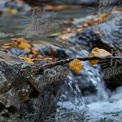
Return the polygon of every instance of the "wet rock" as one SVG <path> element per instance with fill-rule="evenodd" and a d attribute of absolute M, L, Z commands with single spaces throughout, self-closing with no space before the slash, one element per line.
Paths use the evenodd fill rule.
<path fill-rule="evenodd" d="M 21 12 L 27 12 L 31 10 L 31 7 L 27 4 L 22 1 L 19 2 L 15 1 L 8 1 L 10 2 L 6 2 L 5 7 L 8 8 L 15 9 Z"/>
<path fill-rule="evenodd" d="M 111 13 L 113 14 L 109 17 L 108 21 L 106 21 L 103 23 L 87 28 L 80 32 L 76 34 L 76 36 L 70 38 L 69 41 L 71 43 L 75 44 L 84 45 L 91 48 L 90 49 L 94 48 L 92 47 L 97 47 L 105 49 L 110 52 L 115 56 L 121 56 L 122 50 L 122 33 L 121 35 L 122 29 L 122 16 L 121 18 L 122 13 L 120 12 L 115 13 Z M 120 60 L 108 61 L 101 62 L 102 70 L 103 74 L 108 75 L 110 76 L 104 79 L 106 79 L 107 86 L 111 89 L 115 89 L 117 87 L 122 85 L 122 80 L 121 64 L 122 66 L 121 58 Z M 118 52 L 120 53 L 117 53 Z"/>
<path fill-rule="evenodd" d="M 103 80 L 99 72 L 99 68 L 98 66 L 94 67 L 91 67 L 88 62 L 83 62 L 84 67 L 83 67 L 82 71 L 78 74 L 76 74 L 72 72 L 71 71 L 65 80 L 63 80 L 59 81 L 54 84 L 52 84 L 52 90 L 51 88 L 50 92 L 46 92 L 50 89 L 45 89 L 45 96 L 43 100 L 44 101 L 48 101 L 48 103 L 42 102 L 40 109 L 39 115 L 37 118 L 36 122 L 45 121 L 53 122 L 54 120 L 53 121 L 55 114 L 56 108 L 60 108 L 59 106 L 65 105 L 63 106 L 68 106 L 69 108 L 76 105 L 77 110 L 78 109 L 85 103 L 90 103 L 94 101 L 101 100 L 106 99 L 106 95 L 103 90 L 104 88 L 105 87 L 101 87 L 102 81 Z M 77 56 L 84 56 L 88 54 L 88 52 L 86 51 L 81 52 L 83 51 L 77 49 L 76 54 L 77 52 Z M 64 119 L 62 117 L 58 117 L 63 119 L 59 120 L 62 122 L 69 119 L 69 122 L 71 122 L 71 120 L 69 116 L 68 117 Z M 45 111 L 44 108 L 45 106 L 45 109 L 48 109 L 49 105 L 51 109 L 50 111 Z M 94 95 L 94 100 L 91 98 L 89 96 L 92 96 L 90 95 Z M 83 118 L 78 118 L 79 121 Z M 55 118 L 57 122 L 59 119 Z M 72 50 L 69 50 L 69 52 L 72 52 Z M 75 121 L 77 122 L 78 121 L 74 119 L 74 121 Z M 78 107 L 77 104 L 80 104 Z M 59 113 L 61 112 L 59 109 Z M 68 55 L 69 57 L 71 56 L 69 55 Z M 50 105 L 47 104 L 51 103 L 50 104 Z M 72 115 L 71 112 L 70 115 Z M 50 118 L 49 119 L 49 120 L 46 119 Z M 64 115 L 65 117 L 65 112 Z M 67 112 L 66 115 L 67 117 Z M 49 96 L 50 98 L 48 98 Z M 51 102 L 50 100 L 51 99 Z"/>
<path fill-rule="evenodd" d="M 0 11 L 4 11 L 6 0 L 1 0 L 0 3 Z"/>
<path fill-rule="evenodd" d="M 59 81 L 60 79 L 64 79 L 68 73 L 69 72 L 65 66 L 62 70 L 62 67 L 56 67 L 48 69 L 45 69 L 42 73 L 42 71 L 35 72 L 37 73 L 31 72 L 33 68 L 31 64 L 26 63 L 22 60 L 16 56 L 13 55 L 9 52 L 2 50 L 4 51 L 0 51 L 0 69 L 1 73 L 0 76 L 1 90 L 0 92 L 1 96 L 0 101 L 1 109 L 0 116 L 3 121 L 13 121 L 17 122 L 19 121 L 28 122 L 26 121 L 33 122 L 37 117 L 37 116 L 41 117 L 42 121 L 49 113 L 50 115 L 51 111 L 55 109 L 54 105 L 57 98 L 55 98 L 55 88 L 53 89 L 54 86 L 52 85 L 54 81 Z M 30 83 L 32 79 L 33 83 Z M 40 88 L 38 91 L 38 87 Z M 51 110 L 50 112 L 50 108 L 52 108 Z M 35 83 L 38 82 L 38 84 Z M 40 108 L 40 113 L 39 111 Z"/>
<path fill-rule="evenodd" d="M 57 81 L 47 85 L 40 91 L 43 91 L 39 94 L 38 90 L 36 90 L 37 87 L 34 88 L 34 85 L 32 85 L 27 77 L 28 71 L 31 72 L 31 65 L 30 65 L 17 57 L 9 53 L 1 52 L 0 55 L 0 67 L 2 73 L 1 78 L 3 83 L 7 82 L 12 84 L 6 89 L 5 85 L 2 86 L 5 91 L 1 92 L 0 101 L 0 105 L 1 107 L 0 112 L 0 116 L 1 120 L 6 122 L 11 120 L 17 122 L 21 121 L 26 122 L 42 122 L 46 121 L 49 117 L 49 122 L 54 119 L 52 122 L 58 121 L 60 119 L 56 119 L 57 113 L 57 111 L 64 113 L 58 108 L 63 107 L 68 111 L 64 115 L 58 118 L 62 118 L 61 121 L 63 122 L 66 120 L 70 122 L 72 120 L 78 122 L 78 121 L 85 122 L 88 120 L 94 120 L 94 122 L 99 122 L 101 121 L 96 121 L 101 119 L 100 116 L 104 114 L 102 113 L 99 114 L 96 112 L 91 113 L 92 110 L 90 105 L 99 106 L 97 104 L 93 105 L 92 102 L 97 102 L 103 100 L 104 102 L 106 99 L 106 94 L 104 91 L 104 85 L 102 85 L 103 81 L 100 71 L 100 68 L 97 64 L 95 67 L 91 67 L 88 62 L 83 62 L 84 67 L 82 71 L 78 74 L 71 72 L 69 73 L 68 77 L 63 80 L 58 79 Z M 51 46 L 46 46 L 46 48 L 38 47 L 43 53 L 45 55 L 51 55 L 55 56 L 60 59 L 64 59 L 65 56 L 69 58 L 76 56 L 81 56 L 83 57 L 88 56 L 88 52 L 84 50 L 82 52 L 80 48 L 76 47 L 77 50 L 73 48 L 67 49 L 61 47 Z M 64 75 L 66 73 L 62 70 L 54 67 L 51 71 L 53 73 L 45 72 L 49 70 L 44 70 L 42 75 L 40 72 L 36 73 L 35 81 L 40 81 L 39 74 L 43 78 L 45 74 L 48 82 L 56 79 L 50 79 L 46 76 L 51 76 L 58 72 Z M 101 108 L 96 108 L 99 112 L 103 106 L 101 104 Z M 42 81 L 37 83 L 41 84 L 44 79 L 40 80 Z M 90 98 L 94 94 L 94 99 Z M 110 116 L 106 116 L 107 120 Z M 20 69 L 25 69 L 25 72 Z M 87 104 L 90 106 L 86 107 L 86 105 Z M 53 118 L 50 118 L 51 114 Z M 34 78 L 35 75 L 31 77 Z M 107 105 L 110 103 L 108 101 Z M 68 117 L 66 118 L 68 112 Z M 72 112 L 75 111 L 75 114 Z M 118 111 L 115 113 L 119 113 Z M 111 116 L 112 111 L 110 115 Z M 53 77 L 56 78 L 58 77 Z M 114 104 L 109 104 L 112 105 Z M 93 121 L 88 121 L 89 122 Z"/>
<path fill-rule="evenodd" d="M 11 53 L 17 56 L 22 55 L 26 55 L 26 52 L 20 49 L 16 48 L 11 48 L 10 51 Z"/>
<path fill-rule="evenodd" d="M 27 79 L 27 78 L 26 74 L 23 74 L 22 69 L 24 67 L 29 67 L 31 68 L 30 64 L 28 64 L 23 61 L 17 57 L 6 52 L 0 51 L 0 107 L 0 115 L 1 121 L 6 121 L 4 122 L 12 121 L 17 122 L 22 121 L 21 117 L 23 118 L 23 122 L 25 122 L 27 117 L 25 116 L 27 115 L 20 115 L 23 113 L 19 110 L 21 109 L 23 105 L 25 105 L 25 101 L 30 101 L 30 96 L 33 89 L 30 85 Z M 29 112 L 31 113 L 31 116 L 33 116 L 38 113 L 33 113 L 34 110 L 38 110 L 37 107 L 39 106 L 36 106 L 33 111 Z M 37 101 L 38 104 L 38 97 L 36 97 L 31 101 Z M 26 107 L 24 109 L 25 112 L 29 110 L 29 108 L 26 109 Z M 35 104 L 34 102 L 33 102 L 34 103 L 30 108 L 36 105 Z M 34 117 L 33 119 L 30 119 L 30 121 L 34 121 Z M 28 104 L 26 105 L 27 106 Z"/>
<path fill-rule="evenodd" d="M 116 12 L 116 16 L 114 12 L 113 15 L 110 15 L 115 17 L 113 18 L 112 18 L 104 23 L 96 25 L 96 26 L 91 27 L 87 28 L 80 32 L 75 36 L 70 39 L 69 41 L 74 44 L 79 44 L 93 47 L 94 46 L 100 47 L 105 49 L 107 50 L 111 50 L 112 48 L 122 50 L 122 43 L 121 45 L 122 41 L 121 30 L 122 25 L 121 20 L 122 19 L 121 16 L 122 13 L 120 12 L 118 12 L 117 14 Z M 97 33 L 98 32 L 100 33 Z"/>

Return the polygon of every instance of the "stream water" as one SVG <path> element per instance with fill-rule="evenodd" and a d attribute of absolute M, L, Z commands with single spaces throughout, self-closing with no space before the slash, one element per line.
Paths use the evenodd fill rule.
<path fill-rule="evenodd" d="M 24 27 L 22 21 L 23 23 L 25 17 L 27 22 L 28 22 L 32 19 L 31 14 L 26 14 L 25 16 L 25 13 L 21 13 L 23 14 L 15 15 L 1 15 L 0 18 L 0 46 L 4 44 L 5 42 L 9 42 L 11 37 L 13 38 L 20 37 L 27 37 L 26 33 L 22 33 L 22 31 L 26 28 Z M 95 12 L 96 8 L 93 9 L 89 8 L 89 10 L 86 6 L 86 8 L 77 9 L 73 9 L 65 10 L 54 12 L 55 16 L 54 20 L 55 22 L 55 18 L 59 23 L 61 23 L 66 20 L 67 20 L 71 17 L 76 18 L 82 18 L 88 15 L 96 13 Z M 49 41 L 50 43 L 51 39 L 52 38 L 48 38 L 44 35 L 48 35 L 54 33 L 60 32 L 64 30 L 64 28 L 63 24 L 59 24 L 56 29 L 54 27 L 50 28 L 50 31 L 46 32 L 42 33 L 44 34 L 33 35 L 31 38 L 31 40 L 40 40 Z M 49 14 L 49 16 L 52 12 L 50 10 L 49 12 L 45 12 L 45 14 Z"/>
<path fill-rule="evenodd" d="M 103 80 L 100 67 L 97 65 L 93 67 L 91 67 L 89 63 L 86 61 L 87 62 L 83 62 L 83 68 L 79 75 L 73 74 L 75 73 L 71 72 L 70 73 L 67 78 L 64 82 L 60 87 L 56 94 L 56 98 L 58 98 L 58 102 L 56 104 L 57 107 L 55 115 L 54 114 L 52 118 L 51 115 L 47 121 L 52 122 L 105 122 L 121 122 L 122 118 L 122 103 L 121 105 L 122 100 L 120 99 L 122 96 L 122 88 L 117 88 L 115 92 L 110 92 L 106 87 Z M 21 17 L 19 16 L 1 16 L 0 19 L 0 31 L 3 32 L 0 37 L 0 46 L 7 42 L 9 42 L 11 37 L 15 38 L 18 37 L 24 37 L 27 35 L 19 35 L 18 33 L 25 28 L 23 27 L 25 26 L 20 26 L 21 21 Z M 96 9 L 90 10 L 92 9 L 84 8 L 80 8 L 82 9 L 70 10 L 64 10 L 66 11 L 57 12 L 56 18 L 57 18 L 62 21 L 66 20 L 70 17 L 80 18 L 90 14 L 95 13 Z M 88 52 L 84 50 L 81 51 L 81 49 L 77 49 L 76 51 L 75 49 L 75 54 L 73 53 L 74 51 L 67 51 L 68 57 L 71 58 L 75 56 L 80 56 L 84 57 L 88 56 Z M 30 39 L 35 40 L 43 40 L 51 43 L 51 39 L 46 37 L 44 36 L 46 35 L 40 35 L 42 36 L 36 35 L 38 36 L 34 36 Z M 62 31 L 64 27 L 60 26 L 56 32 L 58 31 Z M 53 29 L 48 33 L 55 33 L 54 29 Z M 26 15 L 28 19 L 30 19 L 30 15 Z M 120 95 L 119 94 L 121 95 L 116 97 L 116 95 Z"/>

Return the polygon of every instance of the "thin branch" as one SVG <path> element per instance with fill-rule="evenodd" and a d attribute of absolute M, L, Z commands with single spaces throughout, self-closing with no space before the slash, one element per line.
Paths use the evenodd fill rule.
<path fill-rule="evenodd" d="M 71 58 L 69 59 L 61 60 L 56 62 L 48 63 L 43 65 L 39 67 L 38 68 L 39 71 L 42 71 L 47 68 L 53 67 L 59 65 L 64 65 L 70 62 L 76 58 Z M 106 57 L 83 57 L 85 58 L 79 57 L 75 57 L 78 59 L 82 61 L 95 60 L 122 60 L 122 57 L 118 56 L 108 56 Z"/>

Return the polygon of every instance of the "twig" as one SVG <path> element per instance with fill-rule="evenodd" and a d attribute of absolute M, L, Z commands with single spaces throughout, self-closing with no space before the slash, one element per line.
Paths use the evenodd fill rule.
<path fill-rule="evenodd" d="M 43 65 L 37 68 L 41 71 L 42 69 L 42 71 L 47 68 L 53 67 L 59 65 L 64 65 L 70 62 L 76 58 L 71 58 L 69 59 L 61 60 L 56 62 L 48 63 Z M 75 57 L 78 59 L 82 61 L 95 60 L 112 60 L 110 59 L 115 60 L 122 60 L 122 57 L 118 56 L 112 56 L 102 57 L 98 57 L 94 56 L 96 57 L 83 57 L 85 58 L 79 57 Z"/>

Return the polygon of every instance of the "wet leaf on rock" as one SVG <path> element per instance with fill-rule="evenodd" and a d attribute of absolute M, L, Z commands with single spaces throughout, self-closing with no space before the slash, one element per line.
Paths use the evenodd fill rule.
<path fill-rule="evenodd" d="M 32 59 L 24 56 L 19 56 L 20 58 L 29 63 L 33 64 L 33 63 Z"/>
<path fill-rule="evenodd" d="M 80 60 L 76 59 L 72 60 L 69 64 L 69 68 L 75 72 L 77 73 L 81 73 L 80 72 L 82 68 L 82 64 Z"/>
<path fill-rule="evenodd" d="M 33 55 L 38 55 L 39 53 L 36 49 L 32 48 L 31 51 Z"/>
<path fill-rule="evenodd" d="M 98 48 L 96 47 L 95 49 L 94 47 L 89 55 L 89 57 L 99 56 L 100 57 L 105 57 L 113 55 L 107 51 L 103 49 Z M 98 63 L 100 61 L 98 60 L 91 60 L 88 62 L 92 65 L 94 65 Z"/>
<path fill-rule="evenodd" d="M 31 48 L 31 46 L 24 38 L 20 38 L 15 41 L 17 44 L 15 45 L 19 48 L 25 50 L 23 49 Z"/>

